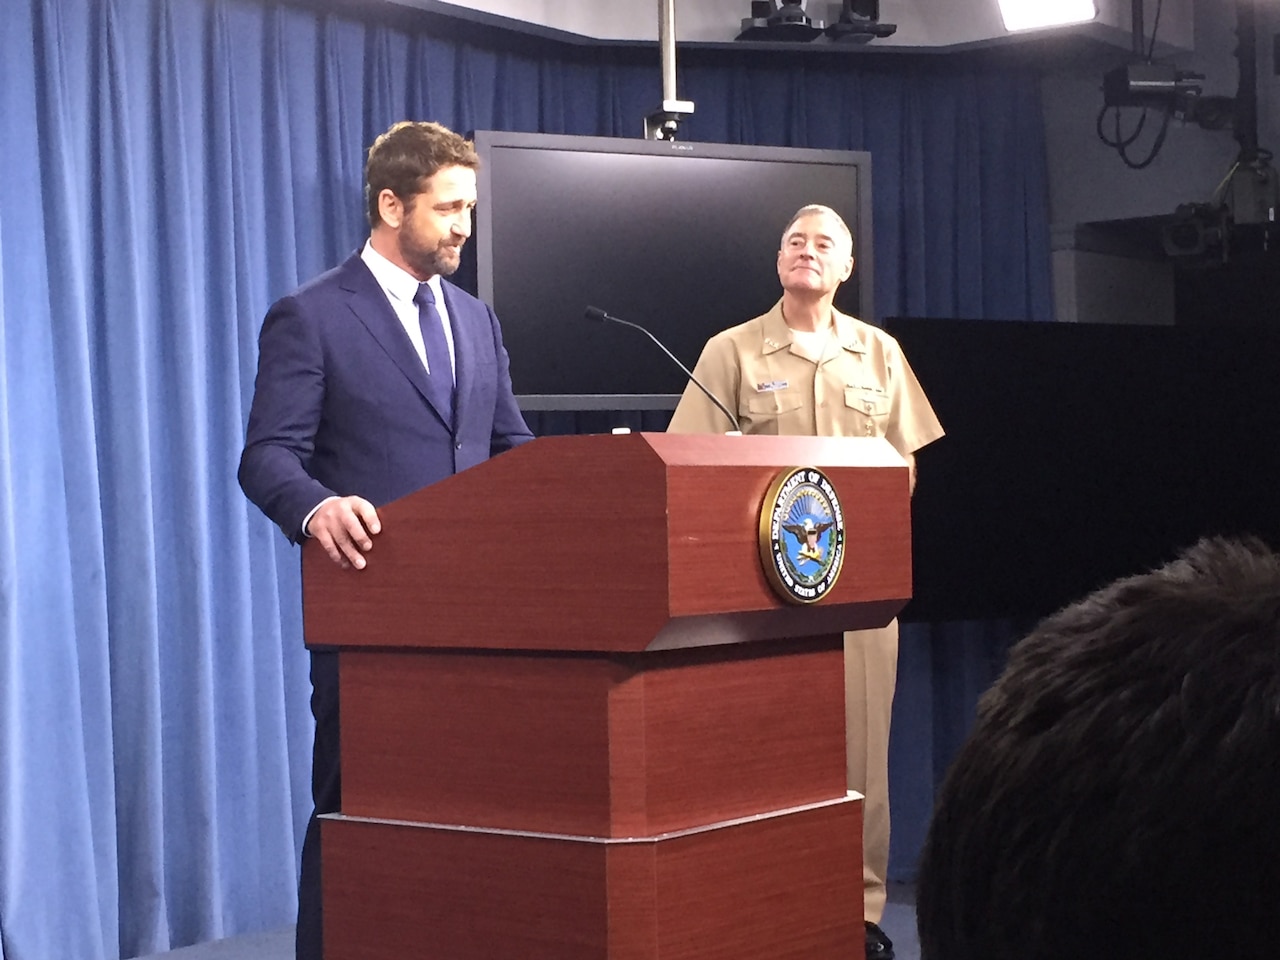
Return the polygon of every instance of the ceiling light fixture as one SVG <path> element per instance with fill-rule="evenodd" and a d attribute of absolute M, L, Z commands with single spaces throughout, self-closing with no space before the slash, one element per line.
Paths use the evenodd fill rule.
<path fill-rule="evenodd" d="M 741 31 L 735 39 L 739 41 L 765 41 L 808 42 L 823 34 L 824 22 L 809 17 L 805 9 L 807 0 L 751 0 L 751 17 L 741 20 Z"/>
<path fill-rule="evenodd" d="M 1095 0 L 998 0 L 1005 28 L 1011 32 L 1092 21 L 1097 15 Z"/>
<path fill-rule="evenodd" d="M 834 40 L 845 43 L 867 43 L 874 39 L 891 36 L 897 29 L 896 24 L 880 23 L 880 0 L 843 0 L 843 8 L 838 20 L 826 28 L 826 35 Z"/>

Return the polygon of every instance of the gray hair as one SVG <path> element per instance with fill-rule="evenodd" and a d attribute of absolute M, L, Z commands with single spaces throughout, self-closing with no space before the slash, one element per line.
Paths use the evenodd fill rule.
<path fill-rule="evenodd" d="M 827 206 L 819 204 L 810 204 L 801 208 L 791 217 L 782 233 L 782 238 L 784 246 L 787 236 L 797 221 L 808 216 L 819 215 L 825 215 L 833 219 L 838 225 L 844 235 L 848 238 L 852 253 L 855 245 L 852 232 L 842 217 L 833 209 Z"/>

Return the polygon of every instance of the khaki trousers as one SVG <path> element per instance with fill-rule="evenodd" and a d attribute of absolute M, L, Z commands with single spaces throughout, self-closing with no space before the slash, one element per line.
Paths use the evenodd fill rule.
<path fill-rule="evenodd" d="M 864 911 L 866 921 L 879 923 L 884 911 L 889 850 L 890 822 L 888 783 L 888 752 L 892 704 L 896 680 L 899 632 L 896 618 L 887 627 L 845 633 L 846 736 L 848 788 L 864 794 L 863 820 Z"/>

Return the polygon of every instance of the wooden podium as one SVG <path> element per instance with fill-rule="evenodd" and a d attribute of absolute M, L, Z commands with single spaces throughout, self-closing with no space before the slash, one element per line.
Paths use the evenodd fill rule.
<path fill-rule="evenodd" d="M 365 571 L 341 571 L 313 544 L 304 551 L 304 616 L 308 644 L 339 647 L 343 811 L 323 821 L 325 957 L 329 960 L 664 960 L 856 958 L 863 954 L 860 802 L 846 791 L 842 630 L 885 625 L 911 596 L 908 471 L 885 440 L 637 434 L 541 438 L 382 508 L 383 528 Z M 766 581 L 758 551 L 759 513 L 770 484 L 785 467 L 818 466 L 833 482 L 843 505 L 846 534 L 844 570 L 823 601 L 803 606 L 782 601 Z"/>

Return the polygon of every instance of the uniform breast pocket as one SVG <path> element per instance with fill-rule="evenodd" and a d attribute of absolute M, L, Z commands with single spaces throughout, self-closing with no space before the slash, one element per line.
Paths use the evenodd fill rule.
<path fill-rule="evenodd" d="M 744 432 L 756 434 L 774 435 L 787 432 L 781 429 L 781 425 L 800 411 L 802 401 L 798 395 L 784 390 L 747 396 L 746 401 L 747 423 L 743 423 Z"/>
<path fill-rule="evenodd" d="M 853 436 L 885 436 L 890 412 L 890 402 L 887 395 L 870 389 L 850 386 L 845 388 L 845 402 L 846 434 Z"/>

